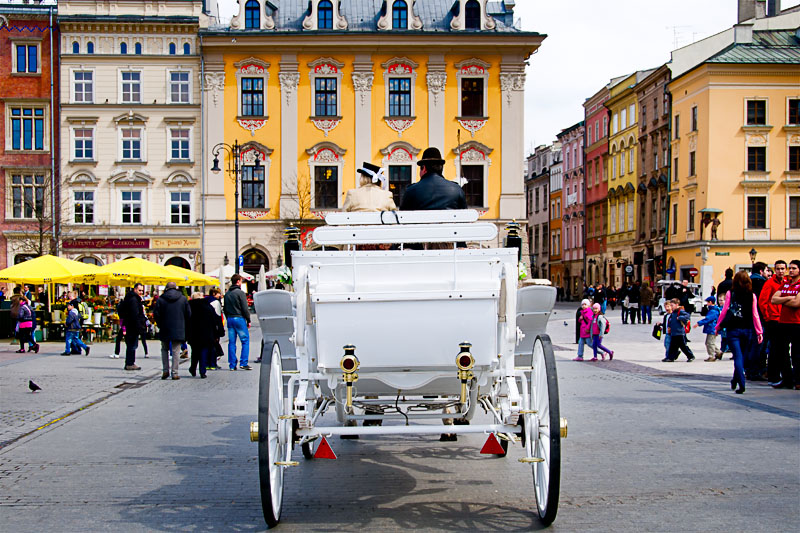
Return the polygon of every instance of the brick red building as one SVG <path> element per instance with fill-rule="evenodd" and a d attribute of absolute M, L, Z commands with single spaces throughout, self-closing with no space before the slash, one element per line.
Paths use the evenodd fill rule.
<path fill-rule="evenodd" d="M 54 134 L 54 124 L 58 124 L 58 80 L 50 78 L 58 73 L 58 35 L 55 29 L 51 39 L 51 20 L 55 26 L 56 12 L 55 5 L 4 3 L 0 2 L 0 269 L 39 254 L 39 233 L 51 234 L 53 205 L 59 206 L 59 174 L 57 164 L 58 136 Z M 50 239 L 44 239 L 44 253 L 52 252 Z M 51 190 L 56 199 L 51 199 Z"/>

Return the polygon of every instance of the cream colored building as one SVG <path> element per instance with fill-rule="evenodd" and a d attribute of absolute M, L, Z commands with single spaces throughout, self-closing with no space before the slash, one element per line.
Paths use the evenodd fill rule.
<path fill-rule="evenodd" d="M 66 257 L 102 264 L 132 256 L 194 268 L 201 259 L 201 122 L 199 29 L 208 25 L 203 0 L 182 0 L 97 2 L 84 0 L 59 1 L 61 71 L 59 88 L 62 108 L 60 125 L 62 194 L 66 236 L 62 252 Z"/>

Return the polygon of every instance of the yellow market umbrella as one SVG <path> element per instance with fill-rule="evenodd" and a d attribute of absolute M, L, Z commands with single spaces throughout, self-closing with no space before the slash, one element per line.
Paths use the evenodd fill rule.
<path fill-rule="evenodd" d="M 220 282 L 216 279 L 194 271 L 173 265 L 166 265 L 166 268 L 175 272 L 176 274 L 184 276 L 187 278 L 185 282 L 178 282 L 178 285 L 189 286 L 218 286 Z"/>
<path fill-rule="evenodd" d="M 68 283 L 83 283 L 94 284 L 98 283 L 99 267 L 85 263 L 51 255 L 44 255 L 39 257 L 20 263 L 0 271 L 0 282 L 10 282 L 35 284 Z"/>
<path fill-rule="evenodd" d="M 149 285 L 163 285 L 170 281 L 181 283 L 186 281 L 186 276 L 177 273 L 161 265 L 139 258 L 129 258 L 99 267 L 99 276 L 106 284 L 127 286 L 138 282 Z"/>

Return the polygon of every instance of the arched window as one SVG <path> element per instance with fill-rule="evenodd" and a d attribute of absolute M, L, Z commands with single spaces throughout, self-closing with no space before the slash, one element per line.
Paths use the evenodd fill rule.
<path fill-rule="evenodd" d="M 123 42 L 120 45 L 120 53 L 124 55 L 127 54 L 127 43 Z"/>
<path fill-rule="evenodd" d="M 176 45 L 174 42 L 170 42 L 168 47 L 169 55 L 175 55 L 177 50 Z"/>
<path fill-rule="evenodd" d="M 332 3 L 328 0 L 321 0 L 318 5 L 318 29 L 333 29 L 333 7 Z"/>
<path fill-rule="evenodd" d="M 405 0 L 397 0 L 393 3 L 392 10 L 392 29 L 407 29 L 408 25 L 408 8 Z"/>
<path fill-rule="evenodd" d="M 90 256 L 84 256 L 77 260 L 80 262 L 97 266 L 102 266 L 102 264 L 99 260 L 94 257 Z"/>
<path fill-rule="evenodd" d="M 165 262 L 165 266 L 167 265 L 171 265 L 191 270 L 191 266 L 189 262 L 185 259 L 181 257 L 176 256 L 172 257 Z"/>
<path fill-rule="evenodd" d="M 94 52 L 94 46 L 93 42 L 88 42 L 87 45 L 87 53 L 89 54 L 93 54 Z"/>
<path fill-rule="evenodd" d="M 72 53 L 75 54 L 79 54 L 80 52 L 80 44 L 76 41 L 72 43 Z"/>
<path fill-rule="evenodd" d="M 189 43 L 184 43 L 183 48 L 183 54 L 186 55 L 190 55 L 191 53 L 191 48 Z"/>
<path fill-rule="evenodd" d="M 465 10 L 465 28 L 475 30 L 480 28 L 481 8 L 479 2 L 476 0 L 470 0 L 466 3 Z"/>
<path fill-rule="evenodd" d="M 258 1 L 254 0 L 249 0 L 245 5 L 245 29 L 260 29 L 260 5 Z"/>
<path fill-rule="evenodd" d="M 134 44 L 134 50 L 136 55 L 141 55 L 142 53 L 142 44 L 138 42 Z"/>

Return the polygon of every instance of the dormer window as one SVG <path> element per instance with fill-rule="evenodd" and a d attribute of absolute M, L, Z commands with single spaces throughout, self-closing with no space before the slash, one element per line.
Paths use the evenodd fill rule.
<path fill-rule="evenodd" d="M 408 7 L 405 0 L 395 0 L 392 7 L 392 29 L 408 29 Z"/>
<path fill-rule="evenodd" d="M 318 29 L 333 29 L 333 7 L 332 3 L 328 0 L 321 0 L 318 5 Z"/>
<path fill-rule="evenodd" d="M 245 5 L 245 29 L 260 29 L 260 3 L 256 0 L 249 0 Z"/>
<path fill-rule="evenodd" d="M 465 29 L 472 30 L 480 30 L 481 6 L 477 0 L 468 0 L 465 7 Z"/>

